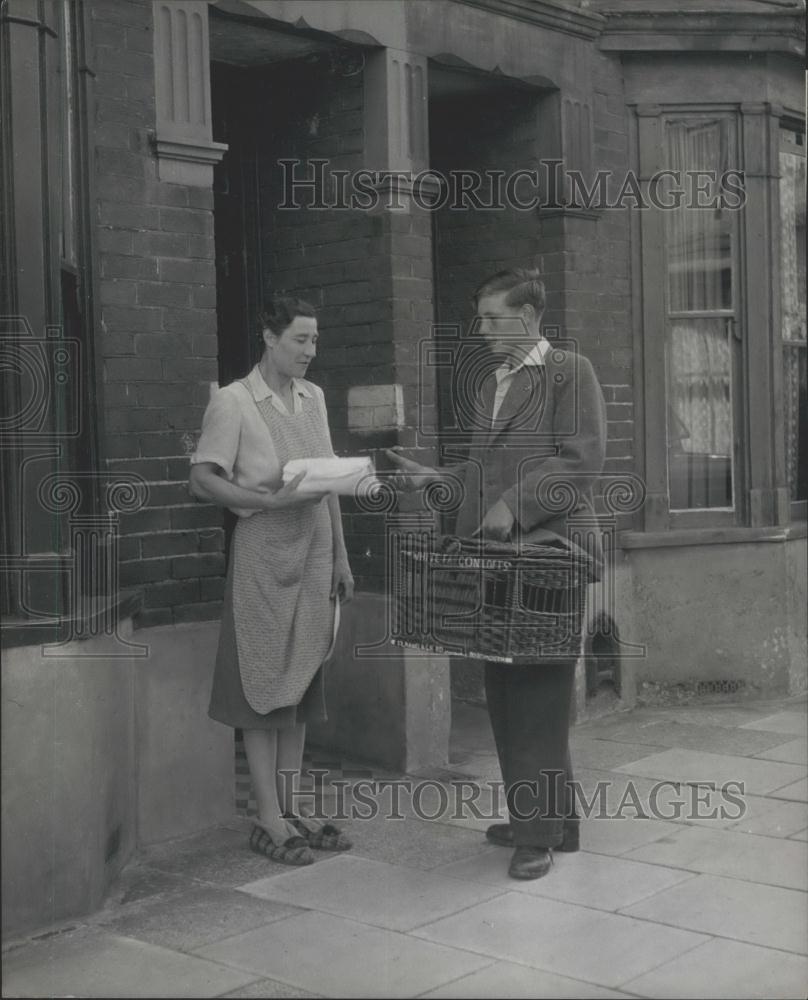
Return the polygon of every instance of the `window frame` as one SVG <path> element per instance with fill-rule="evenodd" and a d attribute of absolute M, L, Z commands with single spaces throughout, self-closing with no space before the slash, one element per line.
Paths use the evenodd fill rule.
<path fill-rule="evenodd" d="M 671 308 L 666 253 L 666 222 L 662 209 L 642 209 L 636 233 L 642 251 L 635 256 L 641 314 L 638 348 L 634 355 L 641 364 L 642 418 L 637 430 L 642 436 L 640 452 L 648 496 L 643 517 L 645 531 L 702 529 L 737 527 L 749 524 L 749 468 L 746 431 L 749 411 L 745 357 L 747 320 L 743 292 L 745 281 L 746 239 L 743 210 L 739 214 L 733 228 L 732 253 L 732 308 L 712 311 L 676 311 L 675 316 L 725 318 L 729 325 L 731 370 L 733 437 L 733 508 L 676 509 L 671 506 L 668 451 L 668 350 L 670 323 L 675 313 Z M 642 194 L 647 201 L 651 178 L 660 170 L 668 168 L 665 155 L 665 126 L 671 120 L 709 121 L 718 118 L 729 121 L 732 153 L 740 170 L 742 163 L 741 118 L 737 104 L 705 104 L 635 105 L 635 151 Z"/>
<path fill-rule="evenodd" d="M 102 387 L 96 362 L 97 308 L 93 293 L 93 276 L 98 273 L 92 207 L 95 203 L 93 185 L 94 74 L 88 59 L 90 31 L 86 0 L 63 0 L 42 11 L 42 20 L 36 23 L 3 18 L 2 45 L 11 45 L 12 31 L 35 32 L 40 36 L 34 70 L 40 81 L 38 120 L 25 128 L 13 126 L 11 114 L 4 115 L 4 145 L 15 143 L 18 157 L 32 152 L 41 169 L 33 182 L 43 190 L 43 215 L 49 224 L 43 227 L 37 252 L 41 251 L 41 285 L 45 291 L 29 324 L 32 337 L 81 339 L 76 382 L 70 390 L 81 411 L 79 434 L 51 437 L 46 428 L 39 439 L 10 440 L 3 464 L 4 509 L 3 513 L 4 565 L 0 567 L 4 644 L 9 627 L 30 620 L 35 639 L 55 622 L 66 621 L 75 610 L 67 602 L 65 559 L 70 557 L 69 532 L 61 514 L 51 514 L 52 542 L 47 551 L 20 535 L 23 508 L 37 504 L 36 483 L 23 481 L 22 468 L 33 457 L 50 462 L 49 471 L 68 478 L 75 472 L 82 491 L 78 515 L 94 517 L 101 508 L 98 477 L 101 418 L 99 396 Z M 14 255 L 15 194 L 9 190 L 4 204 L 10 240 L 4 251 L 9 301 L 15 313 L 27 318 L 32 303 L 30 286 L 21 287 Z M 43 607 L 43 599 L 52 601 L 53 615 L 47 620 L 29 613 L 28 606 Z M 15 90 L 26 86 L 20 78 L 5 89 L 4 100 L 11 108 Z M 51 401 L 58 427 L 62 403 L 55 395 Z"/>
<path fill-rule="evenodd" d="M 792 132 L 802 136 L 801 146 L 804 159 L 808 160 L 808 149 L 806 149 L 806 121 L 792 114 L 785 113 L 780 116 L 778 124 L 776 148 L 772 151 L 776 162 L 777 181 L 776 192 L 776 239 L 772 241 L 776 249 L 775 253 L 777 282 L 775 286 L 775 301 L 776 333 L 781 352 L 780 365 L 784 364 L 785 342 L 782 336 L 782 302 L 780 272 L 780 266 L 782 258 L 782 218 L 780 201 L 781 179 L 779 155 L 785 148 L 783 132 Z M 783 476 L 787 497 L 791 522 L 808 521 L 808 499 L 791 500 L 785 457 L 785 434 L 781 435 L 783 451 Z M 782 426 L 785 427 L 785 413 L 782 413 Z M 785 393 L 779 393 L 780 400 L 785 400 Z M 808 346 L 802 349 L 808 351 Z"/>

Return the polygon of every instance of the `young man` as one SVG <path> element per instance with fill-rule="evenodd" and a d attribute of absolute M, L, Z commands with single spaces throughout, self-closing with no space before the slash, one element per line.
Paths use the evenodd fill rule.
<path fill-rule="evenodd" d="M 474 425 L 468 461 L 450 470 L 463 478 L 465 494 L 454 531 L 458 536 L 529 542 L 553 533 L 568 536 L 567 515 L 549 509 L 541 484 L 548 477 L 567 479 L 578 501 L 570 512 L 594 515 L 592 489 L 603 467 L 606 440 L 606 410 L 602 391 L 588 359 L 552 346 L 541 333 L 546 294 L 538 271 L 518 269 L 496 273 L 478 288 L 474 298 L 480 333 L 501 365 L 480 378 L 463 378 L 463 385 L 482 385 L 478 399 L 464 400 L 464 411 L 474 410 Z M 507 795 L 510 823 L 490 826 L 485 836 L 493 843 L 515 848 L 508 873 L 514 878 L 533 879 L 548 874 L 553 850 L 578 850 L 578 821 L 567 782 L 572 780 L 568 741 L 576 659 L 570 657 L 523 666 L 485 662 L 485 685 L 488 708 Z M 439 472 L 390 452 L 390 456 L 416 488 L 440 476 Z M 589 552 L 594 561 L 594 578 L 599 578 L 603 558 L 597 533 L 592 531 Z"/>

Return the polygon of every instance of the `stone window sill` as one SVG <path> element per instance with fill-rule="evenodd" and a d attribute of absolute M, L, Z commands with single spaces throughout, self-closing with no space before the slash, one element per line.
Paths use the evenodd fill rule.
<path fill-rule="evenodd" d="M 142 593 L 138 590 L 122 591 L 115 599 L 92 615 L 45 618 L 2 617 L 0 634 L 2 649 L 62 642 L 80 635 L 84 635 L 94 638 L 101 633 L 100 619 L 111 612 L 115 620 L 120 621 L 132 617 L 141 610 L 143 602 Z"/>
<path fill-rule="evenodd" d="M 698 546 L 714 544 L 741 544 L 782 542 L 805 537 L 808 533 L 806 522 L 797 522 L 787 526 L 698 528 L 648 532 L 630 531 L 618 532 L 615 547 L 623 549 L 658 548 L 680 546 Z"/>

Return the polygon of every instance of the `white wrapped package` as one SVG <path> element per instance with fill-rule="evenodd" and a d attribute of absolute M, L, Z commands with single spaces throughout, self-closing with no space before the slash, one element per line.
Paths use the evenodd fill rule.
<path fill-rule="evenodd" d="M 312 458 L 291 460 L 284 465 L 282 476 L 285 485 L 302 472 L 307 473 L 297 486 L 298 491 L 302 493 L 316 493 L 329 492 L 341 495 L 369 495 L 380 486 L 372 460 L 367 457 L 334 457 L 330 458 Z"/>

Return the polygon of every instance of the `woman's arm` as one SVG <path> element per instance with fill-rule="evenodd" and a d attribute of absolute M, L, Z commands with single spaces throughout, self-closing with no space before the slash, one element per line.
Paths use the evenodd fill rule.
<path fill-rule="evenodd" d="M 334 560 L 332 574 L 331 598 L 346 603 L 353 599 L 354 591 L 354 581 L 350 568 L 344 538 L 338 494 L 330 494 L 328 498 L 328 504 L 332 527 Z"/>
<path fill-rule="evenodd" d="M 328 495 L 328 504 L 332 528 L 333 546 L 334 563 L 342 561 L 347 567 L 348 563 L 347 551 L 344 539 L 344 534 L 341 516 L 341 512 L 338 495 L 333 493 Z"/>
<path fill-rule="evenodd" d="M 277 490 L 253 490 L 238 486 L 224 478 L 218 466 L 214 463 L 201 462 L 192 465 L 189 480 L 189 489 L 193 496 L 203 501 L 212 502 L 224 507 L 235 507 L 258 510 L 271 510 L 320 502 L 326 494 L 320 493 L 302 494 L 297 491 L 297 486 L 302 479 L 305 473 L 301 473 L 288 483 Z"/>
<path fill-rule="evenodd" d="M 217 504 L 224 507 L 241 507 L 247 509 L 258 509 L 267 508 L 267 492 L 261 492 L 244 488 L 230 482 L 224 477 L 220 468 L 213 463 L 203 462 L 191 466 L 189 478 L 189 490 L 196 499 Z"/>

